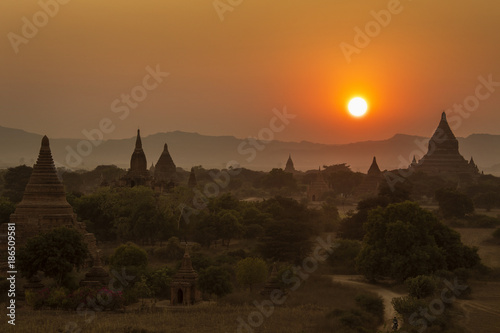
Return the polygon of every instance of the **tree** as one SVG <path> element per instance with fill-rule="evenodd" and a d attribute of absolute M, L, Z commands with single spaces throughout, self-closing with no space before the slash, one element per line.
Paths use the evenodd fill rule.
<path fill-rule="evenodd" d="M 33 168 L 25 165 L 21 165 L 13 168 L 8 168 L 8 169 L 4 176 L 4 191 L 3 196 L 7 197 L 11 202 L 16 203 L 20 202 L 22 199 L 24 191 L 28 183 L 32 173 Z"/>
<path fill-rule="evenodd" d="M 293 176 L 293 174 L 283 171 L 282 169 L 274 168 L 263 178 L 262 183 L 264 187 L 269 188 L 277 188 L 279 189 L 284 187 L 294 189 L 297 187 L 296 181 Z"/>
<path fill-rule="evenodd" d="M 459 235 L 448 227 L 439 222 L 432 213 L 421 208 L 416 203 L 406 202 L 397 204 L 392 204 L 385 208 L 379 207 L 371 212 L 365 225 L 366 233 L 361 251 L 356 260 L 359 271 L 372 281 L 378 277 L 389 277 L 400 281 L 420 275 L 428 275 L 438 270 L 445 269 L 452 270 L 463 267 L 467 269 L 478 264 L 480 260 L 476 249 L 467 247 L 461 243 Z"/>
<path fill-rule="evenodd" d="M 211 294 L 214 294 L 219 297 L 224 296 L 232 292 L 231 276 L 227 269 L 223 267 L 217 266 L 211 266 L 207 268 L 200 271 L 198 279 L 198 285 L 201 291 Z"/>
<path fill-rule="evenodd" d="M 252 287 L 255 285 L 263 282 L 267 279 L 268 271 L 265 261 L 259 258 L 248 257 L 237 262 L 236 267 L 236 278 L 239 284 L 248 287 L 252 292 Z"/>
<path fill-rule="evenodd" d="M 345 239 L 362 240 L 365 234 L 365 230 L 363 228 L 363 224 L 367 221 L 368 217 L 368 213 L 373 209 L 380 207 L 386 207 L 389 203 L 389 199 L 384 196 L 376 196 L 365 199 L 361 201 L 357 204 L 357 212 L 348 214 L 348 216 L 344 218 L 340 224 L 339 231 L 339 237 Z"/>
<path fill-rule="evenodd" d="M 420 275 L 413 278 L 410 278 L 405 281 L 405 283 L 409 290 L 409 296 L 419 299 L 427 297 L 433 295 L 437 287 L 435 279 L 434 277 L 424 275 Z"/>
<path fill-rule="evenodd" d="M 260 239 L 259 248 L 260 252 L 264 257 L 278 261 L 299 262 L 310 253 L 312 245 L 311 236 L 313 235 L 312 218 L 315 214 L 309 210 L 306 206 L 292 199 L 280 197 L 277 197 L 261 202 L 261 210 L 272 217 L 265 226 L 265 235 Z"/>
<path fill-rule="evenodd" d="M 0 197 L 0 224 L 9 222 L 10 218 L 10 216 L 15 210 L 15 206 L 9 199 L 4 197 Z"/>
<path fill-rule="evenodd" d="M 148 257 L 146 251 L 135 244 L 130 242 L 121 245 L 117 248 L 116 248 L 113 254 L 110 258 L 110 266 L 114 269 L 120 271 L 124 268 L 128 274 L 134 275 L 136 277 L 142 274 L 145 270 L 148 264 Z"/>
<path fill-rule="evenodd" d="M 472 199 L 466 195 L 455 190 L 451 189 L 444 188 L 436 191 L 435 197 L 439 204 L 439 209 L 443 216 L 446 218 L 454 217 L 459 218 L 463 218 L 468 214 L 472 214 L 474 211 L 474 205 Z"/>
<path fill-rule="evenodd" d="M 78 271 L 84 265 L 85 261 L 89 254 L 86 244 L 84 243 L 82 235 L 76 230 L 72 228 L 61 227 L 29 239 L 25 246 L 20 249 L 17 257 L 18 263 L 18 267 L 25 277 L 30 278 L 34 276 L 40 270 L 47 276 L 55 279 L 56 283 L 60 286 L 66 277 L 75 267 Z"/>
<path fill-rule="evenodd" d="M 217 215 L 216 225 L 216 229 L 217 235 L 222 241 L 222 246 L 227 240 L 227 247 L 229 247 L 230 241 L 233 237 L 234 238 L 240 234 L 242 230 L 242 227 L 239 221 L 239 215 L 237 211 L 231 210 L 223 210 Z"/>

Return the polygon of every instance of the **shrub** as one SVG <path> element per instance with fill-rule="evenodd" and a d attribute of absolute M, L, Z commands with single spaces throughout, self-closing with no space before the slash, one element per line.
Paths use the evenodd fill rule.
<path fill-rule="evenodd" d="M 424 298 L 430 296 L 436 292 L 437 286 L 435 279 L 433 277 L 424 275 L 420 275 L 413 278 L 408 278 L 405 283 L 409 290 L 409 296 L 419 299 Z"/>
<path fill-rule="evenodd" d="M 419 312 L 420 308 L 425 308 L 427 305 L 425 301 L 420 299 L 415 298 L 410 296 L 405 296 L 403 297 L 393 298 L 391 302 L 393 306 L 395 311 L 397 312 L 405 318 L 407 318 L 414 313 Z"/>
<path fill-rule="evenodd" d="M 361 249 L 362 245 L 361 241 L 344 239 L 339 239 L 334 242 L 339 245 L 334 248 L 332 254 L 328 257 L 328 261 L 334 268 L 342 270 L 347 271 L 346 273 L 354 273 L 356 270 L 356 262 L 355 260 Z"/>
<path fill-rule="evenodd" d="M 174 276 L 174 271 L 167 267 L 162 268 L 150 273 L 146 276 L 148 286 L 151 291 L 153 296 L 162 299 L 170 299 L 170 286 L 172 279 L 173 274 Z"/>
<path fill-rule="evenodd" d="M 111 268 L 120 271 L 124 268 L 128 274 L 137 277 L 141 275 L 148 265 L 148 261 L 147 252 L 143 249 L 136 245 L 130 242 L 121 245 L 117 248 L 116 248 L 113 254 L 110 258 L 110 264 Z"/>
<path fill-rule="evenodd" d="M 379 295 L 373 294 L 360 294 L 355 297 L 355 300 L 358 306 L 365 311 L 375 316 L 379 321 L 379 323 L 382 323 L 384 319 L 384 312 L 385 308 L 383 300 Z"/>
<path fill-rule="evenodd" d="M 500 228 L 499 228 L 495 230 L 492 235 L 494 239 L 494 242 L 500 244 Z"/>
<path fill-rule="evenodd" d="M 50 308 L 57 309 L 67 309 L 69 306 L 68 294 L 68 290 L 62 287 L 58 288 L 55 288 L 51 290 L 46 300 L 45 301 L 45 305 L 49 306 Z"/>
<path fill-rule="evenodd" d="M 48 288 L 44 288 L 36 291 L 32 290 L 27 290 L 25 293 L 26 303 L 34 309 L 37 310 L 42 308 L 45 304 L 45 302 L 48 297 L 50 292 Z"/>
<path fill-rule="evenodd" d="M 68 307 L 72 309 L 108 310 L 115 310 L 123 308 L 124 302 L 123 292 L 113 291 L 105 287 L 99 288 L 81 287 L 68 296 Z"/>

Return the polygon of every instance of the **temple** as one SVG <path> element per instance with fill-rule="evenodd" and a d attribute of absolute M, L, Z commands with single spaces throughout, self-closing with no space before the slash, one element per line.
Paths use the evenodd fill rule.
<path fill-rule="evenodd" d="M 201 301 L 201 294 L 196 285 L 198 279 L 198 275 L 194 269 L 193 270 L 191 259 L 188 252 L 187 245 L 181 266 L 181 267 L 172 279 L 171 288 L 171 300 L 170 305 L 190 305 Z"/>
<path fill-rule="evenodd" d="M 417 171 L 429 174 L 450 175 L 458 175 L 463 174 L 474 175 L 479 174 L 478 169 L 473 160 L 469 162 L 459 153 L 459 143 L 448 124 L 445 111 L 441 116 L 440 122 L 435 132 L 431 138 L 428 145 L 428 152 L 418 162 L 414 161 L 410 167 Z"/>
<path fill-rule="evenodd" d="M 323 194 L 329 190 L 329 187 L 327 183 L 324 179 L 320 168 L 318 168 L 318 173 L 317 171 L 316 180 L 312 181 L 308 188 L 308 194 L 307 192 L 308 200 L 313 201 L 319 201 Z"/>
<path fill-rule="evenodd" d="M 377 194 L 381 183 L 384 180 L 383 175 L 377 163 L 376 157 L 374 155 L 372 163 L 368 171 L 366 176 L 363 181 L 357 189 L 356 194 L 364 196 Z"/>
<path fill-rule="evenodd" d="M 72 227 L 79 231 L 83 236 L 93 259 L 95 259 L 97 251 L 95 235 L 87 232 L 83 222 L 78 222 L 72 207 L 67 201 L 64 187 L 58 177 L 51 152 L 48 138 L 45 135 L 42 140 L 39 155 L 28 183 L 25 189 L 22 200 L 17 206 L 14 213 L 10 217 L 10 222 L 16 223 L 16 242 L 19 247 L 25 244 L 29 238 L 62 226 Z"/>
<path fill-rule="evenodd" d="M 154 172 L 154 176 L 156 181 L 170 181 L 176 172 L 176 167 L 169 153 L 167 144 L 165 143 L 163 151 L 155 167 Z"/>
<path fill-rule="evenodd" d="M 291 158 L 291 154 L 289 154 L 289 157 L 286 163 L 286 165 L 284 171 L 292 174 L 296 173 L 296 171 L 294 167 L 294 164 Z"/>
<path fill-rule="evenodd" d="M 145 154 L 142 147 L 142 141 L 140 135 L 140 130 L 137 130 L 137 136 L 136 140 L 135 149 L 131 157 L 130 168 L 126 175 L 120 179 L 120 185 L 132 187 L 137 186 L 151 186 L 152 178 L 149 171 L 147 167 L 147 162 Z"/>

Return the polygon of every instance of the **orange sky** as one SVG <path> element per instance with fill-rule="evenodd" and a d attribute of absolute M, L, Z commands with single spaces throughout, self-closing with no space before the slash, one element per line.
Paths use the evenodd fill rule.
<path fill-rule="evenodd" d="M 105 138 L 132 137 L 139 126 L 144 135 L 175 130 L 242 137 L 256 135 L 273 117 L 272 109 L 287 106 L 288 112 L 297 115 L 284 130 L 274 137 L 279 140 L 336 143 L 383 139 L 402 133 L 430 136 L 443 110 L 464 102 L 468 96 L 474 96 L 480 75 L 500 82 L 500 3 L 492 0 L 475 2 L 468 0 L 442 1 L 418 0 L 400 2 L 397 13 L 391 14 L 391 21 L 371 38 L 369 43 L 347 61 L 340 43 L 355 45 L 355 26 L 363 30 L 374 18 L 371 11 L 387 10 L 395 1 L 323 0 L 309 1 L 283 0 L 277 1 L 247 0 L 223 13 L 221 20 L 212 0 L 119 0 L 74 0 L 59 5 L 58 12 L 39 28 L 35 36 L 18 45 L 18 53 L 14 49 L 10 32 L 22 37 L 23 17 L 33 23 L 33 16 L 43 19 L 38 1 L 0 1 L 0 78 L 0 102 L 1 126 L 19 128 L 53 137 L 83 137 L 82 130 L 97 128 L 101 119 L 110 119 L 115 127 Z M 471 112 L 454 131 L 459 136 L 480 133 L 500 134 L 500 85 Z M 142 83 L 148 67 L 157 67 L 170 74 L 121 120 L 111 107 L 112 102 Z M 357 95 L 365 97 L 370 105 L 369 113 L 364 118 L 353 118 L 346 113 L 348 98 Z M 57 0 L 42 0 L 43 4 Z M 217 0 L 227 5 L 229 0 Z"/>

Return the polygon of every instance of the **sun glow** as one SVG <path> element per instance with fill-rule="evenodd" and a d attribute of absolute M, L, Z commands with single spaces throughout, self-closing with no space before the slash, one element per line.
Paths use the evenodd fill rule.
<path fill-rule="evenodd" d="M 368 107 L 367 103 L 363 98 L 359 97 L 355 97 L 349 101 L 348 108 L 350 114 L 356 117 L 360 117 L 366 114 Z"/>

